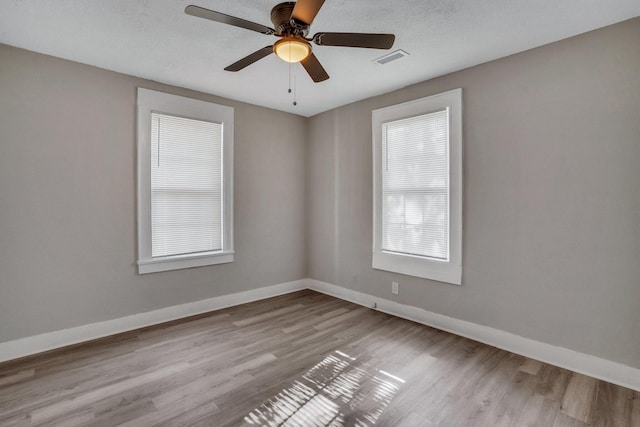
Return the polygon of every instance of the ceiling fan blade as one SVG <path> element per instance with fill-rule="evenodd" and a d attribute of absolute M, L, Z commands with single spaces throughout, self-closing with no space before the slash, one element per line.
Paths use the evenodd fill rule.
<path fill-rule="evenodd" d="M 273 46 L 267 46 L 261 49 L 260 49 L 232 64 L 226 67 L 224 70 L 234 72 L 239 71 L 248 66 L 267 56 L 273 52 Z"/>
<path fill-rule="evenodd" d="M 308 57 L 301 61 L 301 63 L 314 82 L 318 83 L 329 79 L 329 76 L 326 71 L 320 63 L 315 55 L 312 52 Z"/>
<path fill-rule="evenodd" d="M 295 5 L 291 15 L 291 19 L 292 18 L 307 25 L 311 25 L 315 17 L 322 6 L 325 0 L 298 0 Z"/>
<path fill-rule="evenodd" d="M 275 33 L 275 30 L 266 26 L 239 18 L 193 5 L 190 5 L 185 8 L 185 13 L 194 16 L 242 28 L 258 32 L 264 34 L 270 35 Z"/>
<path fill-rule="evenodd" d="M 313 40 L 316 44 L 324 46 L 333 46 L 356 47 L 364 48 L 387 49 L 391 48 L 394 44 L 395 38 L 395 34 L 350 33 L 323 32 L 314 35 Z"/>

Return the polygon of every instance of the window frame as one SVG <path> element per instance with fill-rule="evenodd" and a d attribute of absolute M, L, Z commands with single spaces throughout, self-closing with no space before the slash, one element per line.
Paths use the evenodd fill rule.
<path fill-rule="evenodd" d="M 138 274 L 143 274 L 234 262 L 233 216 L 233 145 L 234 109 L 230 107 L 138 87 L 137 94 L 137 229 L 138 257 L 137 262 Z M 222 192 L 223 220 L 222 250 L 156 257 L 152 257 L 151 186 L 151 112 L 153 112 L 222 124 Z"/>
<path fill-rule="evenodd" d="M 462 167 L 463 154 L 462 149 L 462 89 L 458 88 L 439 94 L 407 102 L 378 109 L 372 111 L 373 180 L 373 234 L 372 265 L 374 269 L 382 270 L 459 285 L 462 283 Z M 449 261 L 432 258 L 386 251 L 382 249 L 383 236 L 382 231 L 382 161 L 383 155 L 382 134 L 383 124 L 444 110 L 449 109 Z"/>

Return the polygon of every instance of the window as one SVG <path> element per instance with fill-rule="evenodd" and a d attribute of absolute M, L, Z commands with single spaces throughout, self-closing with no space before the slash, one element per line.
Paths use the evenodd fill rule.
<path fill-rule="evenodd" d="M 372 111 L 374 162 L 374 236 L 372 264 L 374 268 L 461 285 L 462 177 L 462 92 L 460 88 L 446 93 Z"/>
<path fill-rule="evenodd" d="M 233 108 L 140 88 L 138 94 L 138 268 L 140 274 L 232 262 L 233 255 L 232 215 Z"/>

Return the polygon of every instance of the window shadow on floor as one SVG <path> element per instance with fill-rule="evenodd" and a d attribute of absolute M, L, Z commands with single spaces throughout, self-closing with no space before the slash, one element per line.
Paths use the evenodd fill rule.
<path fill-rule="evenodd" d="M 310 426 L 333 427 L 348 425 L 364 427 L 373 426 L 398 392 L 405 381 L 389 373 L 363 363 L 359 363 L 356 359 L 340 351 L 335 351 L 327 356 L 287 387 L 252 411 L 244 419 L 247 425 L 268 426 Z"/>

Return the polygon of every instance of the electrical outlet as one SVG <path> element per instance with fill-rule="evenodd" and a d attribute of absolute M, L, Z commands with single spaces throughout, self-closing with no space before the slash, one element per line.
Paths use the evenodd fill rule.
<path fill-rule="evenodd" d="M 399 286 L 398 282 L 392 282 L 392 294 L 397 295 L 399 294 Z"/>

